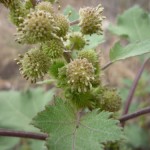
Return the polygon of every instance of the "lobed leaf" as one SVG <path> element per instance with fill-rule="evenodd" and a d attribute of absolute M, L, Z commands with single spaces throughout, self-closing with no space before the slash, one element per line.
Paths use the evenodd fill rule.
<path fill-rule="evenodd" d="M 150 39 L 146 40 L 140 42 L 136 42 L 129 44 L 126 46 L 125 47 L 121 46 L 121 45 L 118 41 L 110 51 L 109 56 L 111 61 L 113 62 L 124 59 L 135 56 L 142 55 L 146 53 L 149 53 L 150 51 Z"/>
<path fill-rule="evenodd" d="M 44 111 L 40 112 L 34 119 L 33 117 L 33 125 L 37 127 L 43 132 L 47 132 L 50 136 L 47 140 L 47 145 L 48 149 L 55 150 L 63 150 L 61 149 L 70 150 L 89 150 L 94 149 L 99 150 L 103 150 L 103 144 L 109 141 L 115 142 L 116 140 L 120 140 L 122 137 L 122 132 L 121 127 L 117 126 L 118 122 L 118 120 L 110 119 L 111 112 L 102 112 L 98 113 L 98 110 L 95 110 L 86 114 L 82 116 L 79 112 L 75 113 L 74 109 L 68 104 L 64 104 L 63 100 L 61 99 L 57 99 L 56 101 L 56 105 L 54 106 L 47 106 Z"/>
<path fill-rule="evenodd" d="M 36 89 L 35 89 L 24 91 L 25 92 L 11 91 L 1 91 L 0 94 L 0 128 L 18 130 L 30 131 L 34 131 L 37 132 L 38 130 L 31 125 L 30 124 L 31 121 L 34 115 L 35 116 L 39 111 L 43 110 L 45 105 L 49 103 L 52 99 L 52 98 L 54 91 L 44 92 L 44 90 L 40 88 Z M 11 148 L 18 143 L 19 143 L 19 139 L 17 138 L 1 137 L 0 140 L 0 150 L 7 150 Z M 39 146 L 34 149 L 33 147 L 33 150 L 43 150 L 44 148 L 43 140 L 42 142 L 32 141 L 31 146 L 36 147 L 33 145 L 37 145 Z"/>
<path fill-rule="evenodd" d="M 117 21 L 117 25 L 110 25 L 109 30 L 113 33 L 117 35 L 125 37 L 131 42 L 141 41 L 150 38 L 150 29 L 149 31 L 150 23 L 150 17 L 149 13 L 144 11 L 143 9 L 138 6 L 135 6 L 126 11 L 121 15 L 119 16 Z"/>

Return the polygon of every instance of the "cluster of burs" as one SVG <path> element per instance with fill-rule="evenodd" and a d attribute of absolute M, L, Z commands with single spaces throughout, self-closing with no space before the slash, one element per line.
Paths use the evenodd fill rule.
<path fill-rule="evenodd" d="M 80 28 L 80 32 L 75 32 L 71 31 L 70 23 L 68 19 L 69 13 L 67 17 L 61 13 L 59 13 L 55 6 L 57 6 L 54 1 L 47 0 L 39 1 L 34 7 L 30 0 L 23 1 L 19 0 L 0 0 L 5 6 L 9 8 L 10 12 L 10 18 L 13 23 L 17 26 L 16 41 L 22 44 L 31 44 L 35 47 L 29 50 L 23 55 L 19 55 L 19 59 L 16 60 L 18 65 L 20 66 L 20 71 L 24 78 L 31 80 L 32 83 L 35 83 L 38 79 L 42 79 L 46 74 L 49 74 L 51 78 L 55 78 L 57 87 L 59 87 L 63 89 L 65 99 L 72 102 L 74 104 L 79 108 L 83 108 L 87 107 L 91 110 L 96 108 L 100 108 L 107 111 L 114 112 L 118 111 L 120 109 L 121 101 L 120 97 L 117 94 L 116 90 L 107 87 L 102 85 L 101 80 L 101 69 L 99 60 L 98 55 L 94 49 L 85 49 L 85 47 L 88 43 L 84 35 L 102 34 L 102 22 L 105 16 L 102 16 L 103 8 L 100 4 L 96 8 L 90 7 L 80 8 L 79 13 L 79 21 L 78 25 Z M 69 56 L 69 61 L 65 58 Z"/>

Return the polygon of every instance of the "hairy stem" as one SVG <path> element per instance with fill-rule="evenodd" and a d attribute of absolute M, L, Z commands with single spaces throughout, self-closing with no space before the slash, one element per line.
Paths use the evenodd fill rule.
<path fill-rule="evenodd" d="M 75 25 L 79 23 L 79 20 L 75 20 L 75 21 L 70 22 L 70 26 L 71 26 Z"/>
<path fill-rule="evenodd" d="M 35 5 L 36 7 L 37 0 L 30 0 L 34 8 Z"/>
<path fill-rule="evenodd" d="M 102 68 L 100 69 L 104 70 L 110 66 L 110 65 L 114 63 L 110 61 L 110 63 L 109 61 L 106 65 L 102 66 Z"/>
<path fill-rule="evenodd" d="M 14 131 L 6 129 L 0 129 L 0 136 L 16 137 L 25 138 L 29 138 L 39 140 L 47 140 L 45 139 L 49 136 L 47 134 L 43 134 L 30 132 L 18 131 Z"/>
<path fill-rule="evenodd" d="M 6 129 L 0 129 L 0 136 L 14 137 L 25 138 L 29 138 L 37 140 L 47 140 L 45 139 L 49 136 L 47 134 L 35 133 L 31 132 L 17 131 L 10 130 Z M 148 108 L 145 108 L 136 112 L 135 112 L 131 114 L 125 115 L 123 116 L 119 119 L 121 123 L 125 122 L 129 120 L 140 116 L 143 115 L 150 113 L 150 107 L 146 107 Z"/>
<path fill-rule="evenodd" d="M 144 115 L 148 113 L 150 113 L 150 107 L 146 107 L 148 108 L 145 108 L 136 112 L 132 113 L 133 114 L 128 114 L 123 116 L 119 119 L 121 123 L 125 123 L 124 122 L 134 118 L 138 117 L 142 115 Z"/>
<path fill-rule="evenodd" d="M 64 52 L 63 55 L 65 59 L 68 63 L 70 62 L 72 58 L 70 53 L 68 52 Z"/>
<path fill-rule="evenodd" d="M 127 114 L 131 103 L 133 98 L 133 96 L 135 92 L 137 86 L 140 78 L 143 72 L 145 67 L 149 60 L 149 57 L 143 64 L 139 70 L 135 79 L 130 90 L 129 94 L 127 98 L 125 107 L 123 113 L 123 115 Z"/>

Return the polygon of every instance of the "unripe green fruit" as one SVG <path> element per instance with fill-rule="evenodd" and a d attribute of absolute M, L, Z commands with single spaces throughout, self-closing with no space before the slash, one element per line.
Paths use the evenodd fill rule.
<path fill-rule="evenodd" d="M 28 12 L 24 6 L 23 3 L 22 3 L 18 0 L 13 1 L 15 0 L 13 0 L 9 5 L 10 12 L 9 13 L 10 20 L 17 26 L 18 26 L 23 22 L 23 18 L 27 15 Z"/>
<path fill-rule="evenodd" d="M 103 8 L 101 5 L 99 5 L 95 8 L 88 7 L 84 8 L 81 8 L 79 11 L 80 18 L 80 22 L 79 24 L 81 28 L 81 32 L 84 34 L 90 34 L 90 35 L 95 33 L 98 34 L 102 34 L 102 21 L 104 18 L 104 16 L 102 16 Z"/>
<path fill-rule="evenodd" d="M 56 34 L 61 37 L 64 37 L 67 33 L 69 29 L 69 21 L 66 16 L 65 16 L 61 14 L 58 14 L 54 15 L 54 18 L 56 25 L 59 29 L 59 31 L 58 29 Z"/>
<path fill-rule="evenodd" d="M 51 74 L 54 78 L 58 78 L 59 74 L 59 69 L 63 67 L 65 65 L 64 60 L 60 59 L 61 60 L 57 60 L 52 63 L 50 68 L 49 70 L 50 76 Z"/>
<path fill-rule="evenodd" d="M 57 33 L 55 32 L 60 29 L 57 27 L 56 26 L 53 18 L 50 13 L 48 13 L 44 11 L 39 10 L 37 11 L 31 12 L 31 13 L 27 15 L 26 19 L 24 21 L 18 28 L 18 34 L 16 34 L 20 37 L 16 40 L 20 43 L 24 43 L 33 44 L 40 42 L 40 43 L 43 42 L 48 41 L 54 38 L 58 38 L 55 33 Z"/>
<path fill-rule="evenodd" d="M 48 55 L 51 59 L 54 59 L 59 58 L 63 56 L 64 46 L 62 41 L 58 39 L 55 39 L 51 40 L 43 44 L 42 45 L 42 49 L 44 53 Z"/>
<path fill-rule="evenodd" d="M 95 68 L 95 74 L 97 75 L 96 79 L 97 78 L 95 81 L 95 85 L 96 85 L 100 83 L 100 77 L 99 79 L 100 75 L 101 68 L 100 67 L 100 63 L 98 59 L 98 55 L 95 50 L 91 49 L 92 50 L 83 50 L 78 53 L 78 58 L 82 58 L 81 59 L 85 58 L 91 63 L 92 63 Z"/>
<path fill-rule="evenodd" d="M 78 58 L 82 58 L 81 59 L 85 58 L 91 63 L 94 65 L 98 62 L 97 52 L 96 54 L 95 50 L 83 50 L 78 53 Z"/>
<path fill-rule="evenodd" d="M 37 10 L 41 10 L 51 13 L 49 14 L 53 14 L 54 13 L 54 9 L 51 3 L 49 2 L 45 2 L 43 1 L 39 3 L 36 7 Z"/>
<path fill-rule="evenodd" d="M 83 48 L 84 48 L 84 47 L 86 44 L 86 40 L 83 35 L 79 32 L 73 32 L 73 33 L 69 35 L 69 43 L 68 48 L 70 49 L 74 49 L 79 50 Z"/>
<path fill-rule="evenodd" d="M 108 111 L 113 112 L 119 111 L 121 107 L 121 99 L 119 95 L 117 94 L 116 90 L 106 88 L 106 89 L 103 90 L 100 100 L 100 107 L 103 111 L 104 110 Z"/>
<path fill-rule="evenodd" d="M 84 93 L 88 91 L 92 88 L 92 81 L 93 83 L 95 79 L 94 76 L 94 68 L 92 64 L 88 62 L 89 61 L 85 58 L 83 59 L 76 59 L 68 64 L 66 73 L 68 81 L 68 85 L 69 85 L 72 92 Z"/>
<path fill-rule="evenodd" d="M 45 56 L 47 55 L 43 53 L 44 52 L 38 49 L 32 49 L 26 53 L 25 54 L 24 56 L 20 56 L 20 60 L 16 61 L 18 62 L 16 63 L 20 65 L 20 69 L 18 69 L 22 72 L 20 72 L 27 80 L 30 79 L 31 79 L 31 82 L 36 82 L 36 80 L 43 77 L 48 71 L 50 67 L 51 62 L 50 61 L 49 57 Z"/>

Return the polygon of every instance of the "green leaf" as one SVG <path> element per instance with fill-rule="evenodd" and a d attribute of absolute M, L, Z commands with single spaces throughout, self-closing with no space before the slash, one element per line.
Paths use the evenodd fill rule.
<path fill-rule="evenodd" d="M 138 6 L 135 6 L 126 11 L 121 15 L 119 16 L 117 21 L 117 25 L 111 25 L 109 28 L 109 30 L 113 33 L 117 35 L 127 37 L 130 42 L 141 41 L 150 38 L 150 29 L 149 31 L 150 25 L 150 17 L 149 13 L 146 12 Z"/>
<path fill-rule="evenodd" d="M 50 136 L 47 140 L 47 145 L 49 149 L 54 150 L 92 150 L 90 149 L 99 150 L 103 150 L 103 144 L 109 141 L 113 142 L 122 138 L 122 132 L 121 128 L 117 125 L 119 122 L 118 120 L 110 119 L 111 112 L 102 112 L 98 113 L 98 110 L 95 110 L 86 114 L 82 116 L 80 112 L 76 113 L 72 107 L 68 104 L 64 104 L 63 100 L 59 99 L 56 100 L 56 105 L 54 106 L 47 106 L 45 110 L 41 112 L 34 118 L 32 123 L 37 127 L 40 128 L 42 132 L 47 132 Z"/>
<path fill-rule="evenodd" d="M 17 130 L 34 131 L 39 132 L 38 130 L 31 125 L 30 124 L 33 117 L 34 116 L 40 111 L 43 110 L 45 105 L 49 103 L 52 99 L 53 93 L 55 91 L 44 92 L 44 90 L 37 88 L 39 89 L 35 89 L 24 91 L 26 92 L 10 91 L 1 91 L 0 94 L 0 128 L 10 129 Z M 19 138 L 15 138 L 1 137 L 0 140 L 0 150 L 7 150 L 13 147 L 14 146 L 19 142 Z M 39 145 L 38 148 L 31 150 L 42 150 L 42 148 L 43 142 L 39 142 L 38 144 L 35 144 L 32 142 L 33 145 Z"/>
<path fill-rule="evenodd" d="M 10 91 L 8 92 L 6 91 L 0 92 L 0 127 L 6 127 L 14 129 L 15 128 L 19 130 L 23 130 L 32 131 L 36 129 L 34 127 L 30 125 L 30 123 L 33 117 L 34 116 L 40 111 L 45 108 L 44 107 L 51 99 L 52 101 L 53 91 L 45 92 L 41 89 L 31 89 L 33 90 L 28 90 L 25 92 Z"/>
<path fill-rule="evenodd" d="M 97 46 L 105 41 L 104 38 L 104 36 L 102 35 L 92 34 L 94 35 L 89 36 L 91 35 L 87 35 L 85 36 L 86 40 L 90 41 L 89 42 L 88 41 L 89 45 L 86 45 L 84 49 L 92 49 L 97 47 Z"/>
<path fill-rule="evenodd" d="M 6 137 L 0 137 L 0 150 L 8 150 L 13 147 L 19 143 L 19 139 L 18 138 Z"/>
<path fill-rule="evenodd" d="M 137 42 L 132 43 L 127 45 L 128 46 L 123 47 L 118 41 L 110 51 L 109 56 L 110 54 L 110 60 L 113 62 L 124 59 L 135 56 L 141 55 L 147 53 L 149 53 L 150 51 L 150 38 L 149 40 L 145 40 L 137 43 Z"/>
<path fill-rule="evenodd" d="M 145 130 L 138 125 L 136 124 L 131 124 L 133 125 L 129 125 L 125 127 L 125 133 L 127 137 L 127 141 L 126 144 L 133 148 L 133 147 L 136 148 L 148 149 L 150 148 L 149 139 L 148 141 L 149 137 L 149 136 L 146 130 Z"/>
<path fill-rule="evenodd" d="M 68 5 L 64 11 L 64 15 L 68 16 L 67 15 L 71 12 L 73 13 L 69 16 L 70 23 L 71 22 L 79 19 L 79 14 L 78 13 L 72 6 Z M 73 25 L 75 26 L 71 26 L 72 31 L 79 31 L 80 27 L 77 25 Z"/>

